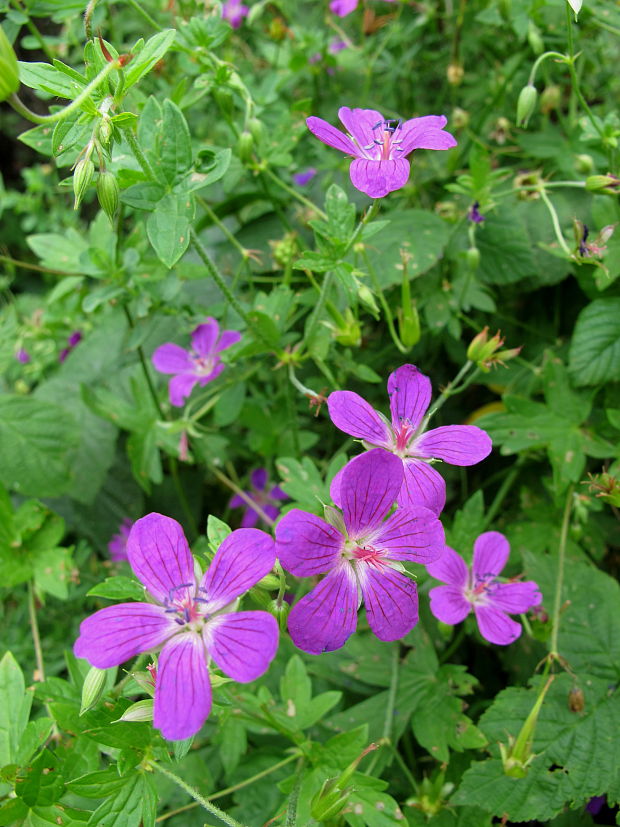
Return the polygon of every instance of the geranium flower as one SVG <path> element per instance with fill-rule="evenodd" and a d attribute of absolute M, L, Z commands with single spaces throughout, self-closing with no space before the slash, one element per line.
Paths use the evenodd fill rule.
<path fill-rule="evenodd" d="M 288 620 L 288 628 L 295 646 L 314 655 L 340 648 L 355 630 L 358 609 L 363 599 L 370 628 L 380 640 L 392 641 L 405 636 L 418 621 L 418 605 L 416 584 L 403 574 L 400 560 L 426 564 L 437 559 L 444 549 L 444 533 L 440 522 L 432 512 L 420 507 L 399 509 L 384 521 L 402 485 L 403 468 L 397 457 L 379 449 L 369 452 L 347 468 L 342 479 L 342 515 L 336 514 L 333 525 L 312 514 L 294 508 L 282 518 L 276 528 L 276 553 L 283 567 L 297 577 L 307 577 L 323 574 L 328 575 L 292 608 Z"/>
<path fill-rule="evenodd" d="M 254 502 L 261 507 L 268 517 L 275 521 L 280 514 L 280 510 L 277 504 L 278 501 L 289 499 L 288 495 L 278 486 L 267 488 L 268 474 L 265 468 L 254 469 L 250 476 L 251 490 L 244 493 Z M 246 508 L 241 523 L 241 528 L 254 527 L 260 518 L 258 513 L 237 493 L 230 499 L 229 508 Z"/>
<path fill-rule="evenodd" d="M 211 709 L 211 691 L 207 664 L 211 661 L 235 681 L 246 682 L 254 680 L 265 672 L 277 649 L 278 627 L 274 617 L 263 611 L 234 612 L 235 601 L 270 571 L 275 563 L 274 541 L 267 534 L 256 529 L 240 529 L 231 533 L 222 543 L 205 575 L 197 583 L 193 558 L 181 527 L 175 520 L 153 512 L 137 521 L 131 531 L 127 545 L 128 559 L 135 574 L 158 605 L 145 602 L 125 603 L 104 608 L 82 622 L 74 650 L 75 655 L 102 669 L 119 665 L 138 654 L 162 647 L 158 659 L 154 701 L 154 724 L 169 741 L 189 738 L 201 728 Z"/>
<path fill-rule="evenodd" d="M 456 146 L 456 141 L 451 134 L 442 130 L 448 120 L 443 116 L 430 115 L 405 121 L 386 119 L 377 110 L 340 107 L 338 115 L 349 134 L 345 134 L 324 120 L 314 116 L 309 117 L 306 122 L 309 129 L 322 142 L 356 158 L 350 165 L 350 177 L 354 186 L 372 198 L 379 198 L 404 186 L 409 178 L 410 166 L 406 156 L 416 149 L 427 149 L 444 150 Z"/>
<path fill-rule="evenodd" d="M 295 184 L 299 186 L 304 186 L 317 175 L 317 169 L 312 167 L 311 167 L 303 171 L 293 174 L 292 178 Z"/>
<path fill-rule="evenodd" d="M 217 378 L 225 367 L 219 356 L 221 352 L 240 341 L 242 334 L 233 330 L 225 330 L 219 336 L 219 324 L 214 318 L 208 317 L 206 322 L 195 328 L 191 335 L 192 348 L 188 351 L 173 343 L 167 343 L 158 347 L 151 357 L 156 370 L 166 374 L 175 374 L 169 383 L 169 396 L 171 404 L 178 407 L 182 406 L 196 384 L 203 386 Z"/>
<path fill-rule="evenodd" d="M 31 360 L 30 354 L 23 348 L 20 348 L 15 355 L 15 358 L 22 364 L 28 364 Z"/>
<path fill-rule="evenodd" d="M 330 3 L 330 11 L 335 14 L 341 17 L 347 16 L 357 8 L 359 0 L 333 0 Z M 394 0 L 383 0 L 386 2 L 394 2 Z"/>
<path fill-rule="evenodd" d="M 425 415 L 431 399 L 431 382 L 414 365 L 405 364 L 391 374 L 386 385 L 390 399 L 391 423 L 359 395 L 349 391 L 334 391 L 328 398 L 329 414 L 334 425 L 342 431 L 363 441 L 366 448 L 381 447 L 400 458 L 404 468 L 403 486 L 397 498 L 399 506 L 423 505 L 439 515 L 445 504 L 446 494 L 445 481 L 430 463 L 438 459 L 457 466 L 473 465 L 484 459 L 492 450 L 492 442 L 487 433 L 476 426 L 460 425 L 442 426 L 425 432 Z M 338 504 L 340 483 L 347 466 L 332 481 L 331 496 Z M 359 461 L 357 456 L 351 463 Z"/>
<path fill-rule="evenodd" d="M 116 562 L 128 559 L 127 550 L 127 543 L 130 532 L 134 522 L 128 518 L 124 518 L 117 533 L 113 535 L 108 544 L 108 549 L 111 559 Z"/>
<path fill-rule="evenodd" d="M 249 7 L 240 2 L 240 0 L 225 0 L 222 6 L 222 18 L 228 21 L 233 28 L 239 28 L 244 19 L 249 13 Z"/>
<path fill-rule="evenodd" d="M 65 361 L 67 357 L 75 347 L 79 344 L 82 339 L 82 335 L 80 331 L 75 331 L 71 333 L 67 340 L 68 346 L 61 351 L 58 358 L 61 363 Z"/>
<path fill-rule="evenodd" d="M 471 573 L 459 554 L 448 546 L 440 559 L 428 565 L 427 570 L 435 578 L 447 584 L 430 589 L 431 611 L 440 621 L 452 625 L 462 622 L 473 608 L 481 635 L 489 642 L 500 645 L 508 645 L 520 636 L 523 627 L 507 615 L 525 612 L 541 603 L 542 597 L 535 581 L 500 583 L 497 578 L 509 558 L 510 548 L 507 539 L 499 532 L 492 531 L 481 534 L 475 541 Z"/>

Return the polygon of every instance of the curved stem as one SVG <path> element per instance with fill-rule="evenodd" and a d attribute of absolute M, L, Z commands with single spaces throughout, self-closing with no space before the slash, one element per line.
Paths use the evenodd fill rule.
<path fill-rule="evenodd" d="M 261 171 L 275 183 L 290 195 L 301 203 L 315 212 L 325 221 L 327 221 L 327 216 L 324 211 L 307 198 L 280 179 L 268 166 L 261 170 Z"/>
<path fill-rule="evenodd" d="M 522 454 L 515 462 L 502 483 L 484 519 L 483 527 L 486 531 L 487 526 L 491 524 L 502 504 L 505 498 L 516 479 L 525 460 L 525 458 Z"/>
<path fill-rule="evenodd" d="M 528 85 L 533 85 L 538 68 L 543 61 L 550 57 L 555 57 L 564 62 L 567 62 L 567 56 L 558 52 L 548 51 L 539 56 L 532 66 L 529 77 L 528 81 Z"/>
<path fill-rule="evenodd" d="M 29 619 L 33 641 L 36 663 L 40 681 L 45 681 L 45 671 L 40 637 L 35 602 L 34 590 L 31 580 L 28 583 L 28 605 Z"/>
<path fill-rule="evenodd" d="M 72 102 L 62 109 L 52 114 L 45 116 L 40 116 L 33 112 L 25 106 L 16 94 L 10 96 L 7 101 L 16 111 L 28 120 L 38 124 L 48 124 L 57 122 L 66 118 L 82 105 L 84 101 L 89 98 L 92 93 L 108 76 L 112 71 L 119 68 L 118 62 L 114 61 L 107 64 L 99 73 L 82 91 Z"/>
<path fill-rule="evenodd" d="M 539 190 L 541 198 L 545 204 L 550 215 L 556 237 L 560 246 L 567 256 L 571 256 L 571 251 L 567 244 L 562 232 L 559 222 L 559 219 L 555 208 L 542 187 Z"/>
<path fill-rule="evenodd" d="M 569 524 L 573 498 L 574 484 L 568 488 L 561 529 L 558 558 L 558 568 L 556 582 L 556 590 L 552 618 L 552 630 L 550 642 L 550 658 L 559 659 L 558 645 L 559 623 L 562 604 L 562 594 L 564 574 L 565 558 Z"/>
<path fill-rule="evenodd" d="M 266 514 L 262 507 L 255 502 L 252 498 L 227 476 L 213 465 L 209 463 L 209 468 L 217 479 L 225 485 L 245 502 L 247 506 L 254 510 L 263 521 L 270 527 L 274 525 L 275 521 Z"/>
<path fill-rule="evenodd" d="M 472 381 L 474 374 L 472 374 L 468 383 L 458 387 L 458 383 L 464 378 L 474 364 L 472 361 L 468 360 L 461 369 L 453 381 L 449 383 L 429 410 L 424 419 L 420 429 L 423 430 L 433 415 L 435 415 L 447 400 L 449 398 L 462 390 Z"/>
<path fill-rule="evenodd" d="M 575 69 L 575 61 L 573 35 L 572 27 L 571 10 L 569 4 L 566 2 L 566 13 L 567 33 L 569 57 L 568 64 L 572 87 L 580 103 L 597 133 L 604 140 L 605 134 L 591 110 L 583 95 Z"/>
<path fill-rule="evenodd" d="M 372 282 L 373 287 L 381 305 L 383 311 L 390 335 L 396 347 L 401 353 L 405 354 L 409 351 L 402 343 L 395 328 L 391 311 L 388 303 L 384 295 L 373 267 L 366 251 L 364 248 L 363 255 L 364 261 Z"/>

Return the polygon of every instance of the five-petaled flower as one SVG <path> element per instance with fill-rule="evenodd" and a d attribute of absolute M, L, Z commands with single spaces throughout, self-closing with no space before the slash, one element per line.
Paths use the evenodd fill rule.
<path fill-rule="evenodd" d="M 257 504 L 268 517 L 275 521 L 280 513 L 278 501 L 289 499 L 288 495 L 278 486 L 267 486 L 268 478 L 268 471 L 262 467 L 253 471 L 250 476 L 251 490 L 245 493 L 249 499 Z M 255 526 L 261 516 L 238 494 L 234 494 L 229 503 L 229 508 L 237 508 L 244 507 L 245 511 L 241 521 L 241 528 L 247 528 Z"/>
<path fill-rule="evenodd" d="M 203 386 L 217 378 L 225 367 L 219 356 L 221 352 L 240 341 L 241 335 L 238 331 L 226 330 L 219 335 L 219 324 L 214 318 L 208 317 L 206 322 L 195 328 L 191 335 L 192 349 L 188 351 L 173 343 L 166 343 L 157 348 L 151 357 L 156 370 L 166 374 L 175 374 L 169 383 L 169 397 L 172 405 L 181 407 L 196 384 Z"/>
<path fill-rule="evenodd" d="M 220 546 L 204 576 L 197 583 L 193 558 L 181 527 L 175 520 L 153 512 L 136 522 L 130 534 L 127 549 L 129 561 L 135 574 L 158 604 L 142 602 L 120 604 L 102 609 L 82 622 L 73 653 L 101 669 L 119 665 L 137 654 L 162 647 L 158 660 L 154 702 L 154 724 L 168 740 L 182 740 L 196 733 L 209 715 L 211 702 L 208 662 L 212 659 L 219 668 L 235 681 L 251 682 L 265 672 L 277 649 L 278 629 L 276 620 L 264 611 L 234 611 L 237 599 L 269 572 L 275 563 L 274 540 L 258 529 L 240 529 L 231 533 Z"/>
<path fill-rule="evenodd" d="M 225 0 L 222 6 L 222 18 L 228 21 L 233 28 L 239 28 L 244 19 L 249 13 L 249 7 L 238 0 Z"/>
<path fill-rule="evenodd" d="M 508 645 L 520 636 L 522 629 L 520 624 L 510 618 L 509 614 L 523 613 L 540 604 L 542 597 L 534 581 L 500 583 L 497 578 L 509 558 L 510 548 L 507 539 L 499 532 L 492 531 L 481 534 L 475 541 L 472 567 L 470 572 L 465 562 L 457 552 L 447 546 L 440 559 L 430 564 L 427 570 L 433 577 L 447 584 L 430 589 L 431 611 L 440 621 L 452 625 L 462 622 L 473 608 L 481 635 L 489 642 L 500 645 Z"/>
<path fill-rule="evenodd" d="M 378 449 L 364 455 L 348 467 L 342 477 L 342 516 L 333 509 L 333 525 L 312 514 L 294 508 L 282 518 L 276 528 L 276 553 L 284 568 L 299 578 L 327 574 L 325 578 L 293 607 L 288 618 L 288 628 L 295 645 L 306 652 L 318 654 L 340 648 L 356 629 L 358 609 L 363 599 L 370 628 L 380 640 L 392 641 L 405 636 L 418 621 L 418 604 L 416 584 L 403 573 L 402 560 L 426 564 L 438 558 L 444 549 L 444 534 L 440 521 L 428 509 L 417 507 L 399 509 L 384 521 L 401 488 L 403 475 L 402 463 L 393 455 Z"/>
<path fill-rule="evenodd" d="M 459 466 L 468 466 L 480 462 L 491 452 L 492 441 L 485 431 L 475 426 L 461 425 L 442 426 L 425 432 L 425 415 L 431 399 L 431 382 L 414 365 L 405 364 L 389 375 L 387 384 L 391 413 L 391 424 L 358 394 L 348 391 L 334 391 L 328 398 L 328 408 L 332 422 L 342 431 L 363 441 L 367 447 L 380 447 L 393 453 L 400 458 L 404 467 L 403 485 L 397 499 L 399 506 L 418 505 L 424 506 L 439 514 L 445 505 L 446 493 L 445 481 L 430 463 L 437 459 Z M 348 465 L 332 480 L 331 495 L 334 502 L 339 503 L 342 476 Z M 358 462 L 361 457 L 355 457 L 349 464 Z"/>
<path fill-rule="evenodd" d="M 118 532 L 112 536 L 108 544 L 108 549 L 111 559 L 116 562 L 123 561 L 128 559 L 127 550 L 127 543 L 131 529 L 134 523 L 131 519 L 126 517 L 120 524 Z"/>
<path fill-rule="evenodd" d="M 356 158 L 350 165 L 350 177 L 354 186 L 372 198 L 379 198 L 404 186 L 409 178 L 410 166 L 406 156 L 416 149 L 446 150 L 457 145 L 454 137 L 443 129 L 447 122 L 445 117 L 432 115 L 402 121 L 393 119 L 385 119 L 377 110 L 342 107 L 338 111 L 339 117 L 349 134 L 345 134 L 321 118 L 314 116 L 309 117 L 306 122 L 309 129 L 322 142 Z"/>

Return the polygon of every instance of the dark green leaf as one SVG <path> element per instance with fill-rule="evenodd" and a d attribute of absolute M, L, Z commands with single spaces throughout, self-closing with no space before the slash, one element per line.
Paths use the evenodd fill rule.
<path fill-rule="evenodd" d="M 570 348 L 569 369 L 578 386 L 591 385 L 620 380 L 620 297 L 598 299 L 592 302 L 579 314 Z"/>

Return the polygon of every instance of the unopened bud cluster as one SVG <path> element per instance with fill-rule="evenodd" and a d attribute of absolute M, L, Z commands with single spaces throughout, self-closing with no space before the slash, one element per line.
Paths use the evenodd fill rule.
<path fill-rule="evenodd" d="M 493 336 L 489 338 L 487 326 L 471 341 L 467 351 L 467 358 L 474 363 L 484 372 L 489 372 L 492 367 L 505 364 L 505 362 L 515 358 L 520 353 L 521 347 L 510 349 L 500 350 L 504 343 L 504 341 L 499 331 Z"/>

